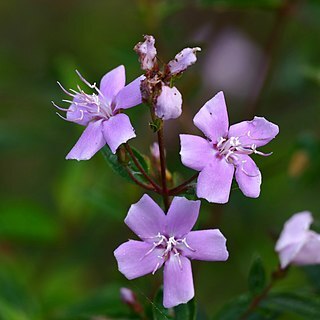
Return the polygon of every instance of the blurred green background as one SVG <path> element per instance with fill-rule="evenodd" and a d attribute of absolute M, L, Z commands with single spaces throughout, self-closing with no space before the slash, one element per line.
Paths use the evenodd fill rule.
<path fill-rule="evenodd" d="M 119 287 L 124 286 L 133 289 L 142 303 L 148 306 L 161 280 L 161 273 L 129 282 L 118 272 L 112 250 L 133 235 L 123 222 L 129 206 L 141 198 L 142 190 L 113 173 L 99 152 L 91 161 L 65 161 L 64 157 L 76 142 L 84 128 L 60 119 L 51 104 L 66 98 L 55 82 L 60 81 L 68 88 L 75 88 L 79 80 L 73 70 L 77 69 L 91 82 L 98 81 L 109 70 L 121 64 L 125 64 L 128 82 L 142 74 L 133 47 L 146 34 L 154 34 L 159 56 L 166 62 L 184 47 L 199 45 L 202 49 L 197 61 L 176 84 L 184 97 L 184 113 L 179 119 L 166 124 L 166 146 L 170 170 L 186 178 L 192 175 L 192 171 L 183 167 L 180 161 L 178 133 L 199 133 L 192 124 L 192 118 L 201 106 L 218 91 L 225 91 L 231 124 L 256 115 L 263 116 L 280 126 L 280 135 L 262 151 L 274 153 L 269 158 L 254 157 L 263 174 L 262 192 L 259 199 L 245 198 L 236 185 L 227 205 L 210 205 L 203 200 L 198 228 L 218 227 L 227 236 L 230 259 L 225 263 L 193 262 L 197 302 L 202 313 L 212 316 L 230 299 L 247 291 L 247 275 L 253 258 L 259 254 L 269 274 L 279 263 L 273 248 L 284 221 L 297 211 L 310 210 L 315 216 L 315 229 L 320 228 L 319 188 L 320 158 L 319 124 L 320 114 L 320 6 L 318 1 L 228 0 L 169 1 L 161 0 L 1 0 L 0 5 L 0 84 L 1 106 L 0 131 L 1 164 L 0 231 L 0 320 L 59 319 L 113 319 L 126 309 L 119 299 Z M 138 137 L 131 144 L 148 155 L 150 145 L 156 138 L 148 126 L 149 117 L 145 105 L 129 110 Z M 318 269 L 313 269 L 314 280 L 310 283 L 307 271 L 293 267 L 287 278 L 277 285 L 275 289 L 296 292 L 316 292 L 320 273 Z M 305 319 L 291 315 L 287 319 Z"/>

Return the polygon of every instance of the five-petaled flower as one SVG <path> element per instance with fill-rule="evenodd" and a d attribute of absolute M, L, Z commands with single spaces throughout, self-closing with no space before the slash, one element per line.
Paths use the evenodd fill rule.
<path fill-rule="evenodd" d="M 281 268 L 286 268 L 289 264 L 300 265 L 320 264 L 320 234 L 317 233 L 309 229 L 313 221 L 312 213 L 305 211 L 293 215 L 285 224 L 280 236 L 276 244 L 275 250 L 278 252 L 281 264 Z"/>
<path fill-rule="evenodd" d="M 66 159 L 88 160 L 107 143 L 113 153 L 115 153 L 118 147 L 130 139 L 135 137 L 135 133 L 128 116 L 122 113 L 120 109 L 128 109 L 141 103 L 140 83 L 144 76 L 140 76 L 125 87 L 125 67 L 121 65 L 104 75 L 98 88 L 95 83 L 92 85 L 77 72 L 82 81 L 97 92 L 91 94 L 87 94 L 78 86 L 78 91 L 70 89 L 70 93 L 59 84 L 65 93 L 71 96 L 72 100 L 63 100 L 71 104 L 68 109 L 61 108 L 54 104 L 59 110 L 66 111 L 66 120 L 82 125 L 87 127 L 75 145 L 66 157 Z"/>
<path fill-rule="evenodd" d="M 150 273 L 154 274 L 164 264 L 164 294 L 163 303 L 166 308 L 174 307 L 179 304 L 188 302 L 194 295 L 194 290 L 192 273 L 190 259 L 204 260 L 209 261 L 225 261 L 228 257 L 228 252 L 226 248 L 226 239 L 218 229 L 195 231 L 191 231 L 198 217 L 200 206 L 200 201 L 192 201 L 182 197 L 175 197 L 166 216 L 162 209 L 146 194 L 136 204 L 132 205 L 125 220 L 130 229 L 138 235 L 142 241 L 130 240 L 117 248 L 114 253 L 118 263 L 119 271 L 125 275 L 128 279 L 133 279 Z"/>
<path fill-rule="evenodd" d="M 235 124 L 229 127 L 228 116 L 223 92 L 219 92 L 200 109 L 193 119 L 194 124 L 204 133 L 207 139 L 197 136 L 184 134 L 180 135 L 181 143 L 181 160 L 184 165 L 200 172 L 197 182 L 197 193 L 198 197 L 204 198 L 211 202 L 220 203 L 224 203 L 228 202 L 233 176 L 235 170 L 235 177 L 241 190 L 246 196 L 256 198 L 260 195 L 261 174 L 254 161 L 250 158 L 250 154 L 268 155 L 257 150 L 257 148 L 266 144 L 278 134 L 279 130 L 278 126 L 268 121 L 262 117 L 256 117 L 251 121 L 246 121 Z"/>

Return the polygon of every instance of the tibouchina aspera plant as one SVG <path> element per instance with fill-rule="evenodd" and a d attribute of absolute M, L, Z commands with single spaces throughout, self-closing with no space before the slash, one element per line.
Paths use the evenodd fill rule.
<path fill-rule="evenodd" d="M 182 96 L 175 83 L 185 71 L 197 61 L 197 54 L 201 48 L 185 48 L 167 63 L 162 63 L 157 54 L 154 36 L 147 35 L 134 47 L 144 74 L 139 76 L 126 86 L 124 66 L 119 66 L 105 74 L 102 78 L 99 86 L 89 82 L 77 71 L 80 79 L 90 92 L 77 85 L 77 89 L 66 90 L 59 82 L 60 87 L 69 97 L 65 102 L 70 104 L 68 108 L 63 108 L 53 103 L 56 108 L 66 113 L 63 119 L 84 126 L 84 131 L 76 144 L 68 154 L 66 159 L 88 160 L 101 149 L 113 169 L 139 186 L 152 194 L 160 194 L 163 204 L 158 205 L 151 196 L 144 194 L 140 200 L 131 206 L 125 219 L 126 224 L 140 240 L 130 240 L 120 245 L 114 252 L 120 272 L 129 280 L 158 272 L 163 268 L 163 307 L 170 308 L 187 303 L 194 297 L 194 285 L 190 260 L 217 261 L 227 261 L 229 254 L 226 247 L 226 239 L 219 229 L 192 230 L 198 218 L 201 203 L 199 197 L 214 203 L 228 203 L 231 186 L 234 177 L 243 195 L 253 198 L 260 197 L 261 173 L 251 156 L 268 156 L 272 153 L 264 153 L 259 149 L 269 143 L 279 132 L 279 127 L 261 116 L 229 126 L 227 108 L 223 92 L 218 92 L 198 111 L 193 120 L 195 126 L 203 132 L 203 137 L 186 134 L 180 134 L 181 148 L 181 161 L 185 166 L 198 171 L 195 175 L 178 185 L 174 185 L 173 178 L 167 168 L 164 140 L 164 127 L 167 120 L 178 118 L 182 112 Z M 308 229 L 312 221 L 311 213 L 304 212 L 294 216 L 287 222 L 276 247 L 281 263 L 279 274 L 290 264 L 302 264 L 319 263 L 319 235 Z M 148 130 L 152 130 L 157 138 L 150 148 L 150 162 L 129 144 L 136 135 L 129 118 L 124 111 L 135 106 L 139 113 L 149 110 L 151 119 Z M 136 311 L 143 314 L 142 306 L 138 303 L 133 292 L 126 288 L 121 288 L 122 300 Z M 243 319 L 258 305 L 260 300 L 266 295 L 266 290 L 243 310 Z M 194 190 L 194 200 L 186 199 L 186 193 Z M 148 109 L 139 104 L 145 103 Z M 197 180 L 195 189 L 193 180 Z"/>

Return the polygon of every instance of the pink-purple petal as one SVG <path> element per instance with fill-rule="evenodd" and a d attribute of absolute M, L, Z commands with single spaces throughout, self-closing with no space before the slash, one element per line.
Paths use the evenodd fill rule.
<path fill-rule="evenodd" d="M 127 85 L 119 91 L 114 100 L 115 106 L 114 110 L 123 109 L 127 109 L 133 107 L 142 103 L 142 100 L 140 88 L 141 82 L 145 77 L 146 76 L 140 76 Z"/>
<path fill-rule="evenodd" d="M 199 214 L 200 206 L 201 202 L 199 200 L 195 201 L 189 200 L 183 197 L 174 197 L 171 204 L 166 217 L 166 234 L 170 237 L 174 236 L 176 238 L 180 238 L 187 234 L 193 227 L 197 220 Z"/>
<path fill-rule="evenodd" d="M 226 239 L 221 232 L 217 229 L 212 229 L 208 230 L 192 231 L 186 236 L 186 242 L 189 247 L 183 246 L 183 255 L 191 259 L 210 261 L 226 261 L 229 255 L 226 246 Z"/>
<path fill-rule="evenodd" d="M 155 112 L 158 118 L 160 118 L 164 120 L 175 119 L 179 117 L 181 115 L 182 111 L 182 97 L 180 93 L 175 86 L 171 88 L 171 87 L 164 85 L 163 84 L 162 89 L 160 94 L 157 98 L 155 109 Z"/>
<path fill-rule="evenodd" d="M 219 138 L 223 137 L 227 137 L 229 123 L 226 105 L 224 95 L 222 91 L 217 93 L 214 97 L 205 104 L 195 116 L 193 120 L 194 124 L 214 143 L 218 142 Z"/>
<path fill-rule="evenodd" d="M 236 166 L 235 177 L 239 187 L 245 196 L 255 198 L 259 197 L 260 193 L 260 187 L 262 179 L 260 171 L 253 160 L 247 155 L 238 155 L 239 159 Z"/>
<path fill-rule="evenodd" d="M 217 153 L 206 139 L 198 136 L 182 134 L 180 136 L 181 145 L 181 149 L 180 154 L 182 163 L 186 166 L 195 170 L 199 171 L 203 169 Z"/>
<path fill-rule="evenodd" d="M 162 252 L 163 254 L 163 249 L 156 248 L 152 251 L 153 244 L 141 241 L 129 240 L 118 247 L 114 252 L 115 257 L 117 261 L 119 270 L 124 276 L 130 280 L 137 278 L 150 273 L 154 272 L 162 266 L 163 262 L 163 258 L 161 258 Z"/>
<path fill-rule="evenodd" d="M 276 244 L 276 251 L 280 251 L 287 246 L 296 243 L 301 243 L 305 238 L 306 233 L 309 229 L 313 221 L 313 218 L 311 213 L 307 211 L 303 211 L 295 214 L 288 220 L 286 222 L 279 238 Z"/>
<path fill-rule="evenodd" d="M 294 258 L 293 257 L 292 263 L 298 265 L 302 265 L 319 264 L 320 262 L 320 235 L 312 231 L 308 231 L 307 237 L 304 243 L 304 245 L 299 251 Z"/>
<path fill-rule="evenodd" d="M 164 308 L 170 308 L 189 301 L 194 297 L 194 289 L 192 272 L 190 260 L 188 258 L 181 256 L 171 255 L 165 264 L 164 269 L 163 301 Z"/>
<path fill-rule="evenodd" d="M 211 163 L 204 168 L 200 173 L 197 182 L 197 197 L 204 198 L 210 202 L 217 203 L 226 203 L 228 202 L 234 171 L 234 165 L 226 162 L 224 158 L 219 157 L 215 157 Z"/>
<path fill-rule="evenodd" d="M 101 120 L 90 122 L 84 131 L 75 145 L 65 158 L 67 159 L 88 160 L 106 144 L 106 141 L 103 135 L 102 129 L 103 127 L 103 118 Z"/>
<path fill-rule="evenodd" d="M 229 130 L 229 137 L 239 137 L 242 144 L 250 146 L 254 144 L 258 147 L 262 146 L 266 144 L 272 140 L 279 132 L 279 127 L 271 122 L 262 117 L 254 117 L 254 119 L 250 121 L 245 121 L 232 125 Z"/>
<path fill-rule="evenodd" d="M 103 96 L 107 102 L 111 102 L 113 99 L 125 85 L 125 69 L 123 65 L 120 65 L 103 76 L 100 83 L 100 91 L 102 92 Z"/>
<path fill-rule="evenodd" d="M 301 249 L 304 243 L 302 242 L 296 242 L 298 243 L 293 243 L 283 248 L 278 252 L 280 261 L 281 268 L 285 268 L 293 261 L 295 257 Z"/>
<path fill-rule="evenodd" d="M 112 152 L 116 153 L 117 148 L 122 144 L 135 137 L 136 137 L 135 133 L 128 116 L 124 114 L 118 114 L 111 117 L 107 120 L 103 122 L 103 133 L 104 137 Z"/>
<path fill-rule="evenodd" d="M 195 63 L 197 59 L 196 54 L 197 52 L 201 51 L 201 48 L 197 47 L 193 48 L 185 48 L 175 56 L 175 58 L 168 63 L 168 67 L 170 72 L 172 75 L 176 75 L 186 70 L 187 68 Z"/>
<path fill-rule="evenodd" d="M 153 243 L 155 241 L 154 237 L 155 237 L 160 233 L 164 233 L 165 223 L 166 217 L 163 211 L 158 205 L 151 197 L 146 194 L 144 194 L 140 200 L 136 203 L 131 206 L 127 215 L 125 222 L 132 231 L 142 239 L 145 241 Z"/>

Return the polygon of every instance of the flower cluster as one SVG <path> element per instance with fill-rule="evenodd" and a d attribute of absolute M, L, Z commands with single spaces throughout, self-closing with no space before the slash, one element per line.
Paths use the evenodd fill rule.
<path fill-rule="evenodd" d="M 167 63 L 159 63 L 154 36 L 146 35 L 143 42 L 139 42 L 134 48 L 137 54 L 144 74 L 125 86 L 125 66 L 119 66 L 103 76 L 99 86 L 89 83 L 78 71 L 79 79 L 94 92 L 87 94 L 79 85 L 76 90 L 67 90 L 59 83 L 60 87 L 71 98 L 64 101 L 70 104 L 68 108 L 63 108 L 53 103 L 56 108 L 67 113 L 64 119 L 86 127 L 80 139 L 68 154 L 67 159 L 87 160 L 106 145 L 114 155 L 119 149 L 128 154 L 146 181 L 138 180 L 127 165 L 126 170 L 133 181 L 147 190 L 153 191 L 163 196 L 165 211 L 147 194 L 129 208 L 125 223 L 141 240 L 128 240 L 113 251 L 120 271 L 130 280 L 150 273 L 155 274 L 163 265 L 164 271 L 163 304 L 167 309 L 188 301 L 194 297 L 194 287 L 190 260 L 223 261 L 228 259 L 226 239 L 218 229 L 191 231 L 197 220 L 200 208 L 200 200 L 189 200 L 182 195 L 189 186 L 193 178 L 171 189 L 167 185 L 166 155 L 163 142 L 163 125 L 166 120 L 175 119 L 182 114 L 182 95 L 174 85 L 179 76 L 196 62 L 200 48 L 185 48 Z M 243 194 L 248 197 L 256 198 L 260 195 L 261 173 L 251 156 L 268 156 L 272 153 L 264 153 L 259 149 L 276 137 L 279 131 L 279 127 L 261 116 L 229 126 L 228 112 L 223 92 L 218 92 L 213 98 L 206 102 L 193 118 L 194 125 L 203 133 L 204 137 L 187 134 L 180 134 L 181 150 L 181 160 L 184 165 L 199 172 L 193 179 L 197 178 L 195 197 L 216 203 L 228 203 L 231 186 L 234 176 Z M 286 224 L 275 249 L 279 254 L 282 268 L 286 268 L 289 264 L 303 264 L 320 263 L 320 235 L 308 229 L 313 219 L 309 212 L 302 212 L 292 217 Z M 152 122 L 157 124 L 154 129 L 158 136 L 158 143 L 154 143 L 151 148 L 151 162 L 159 175 L 150 175 L 145 171 L 129 145 L 128 141 L 136 136 L 128 116 L 123 112 L 127 109 L 143 103 L 149 106 Z M 136 305 L 135 298 L 128 289 L 122 289 L 122 295 L 127 304 Z"/>

